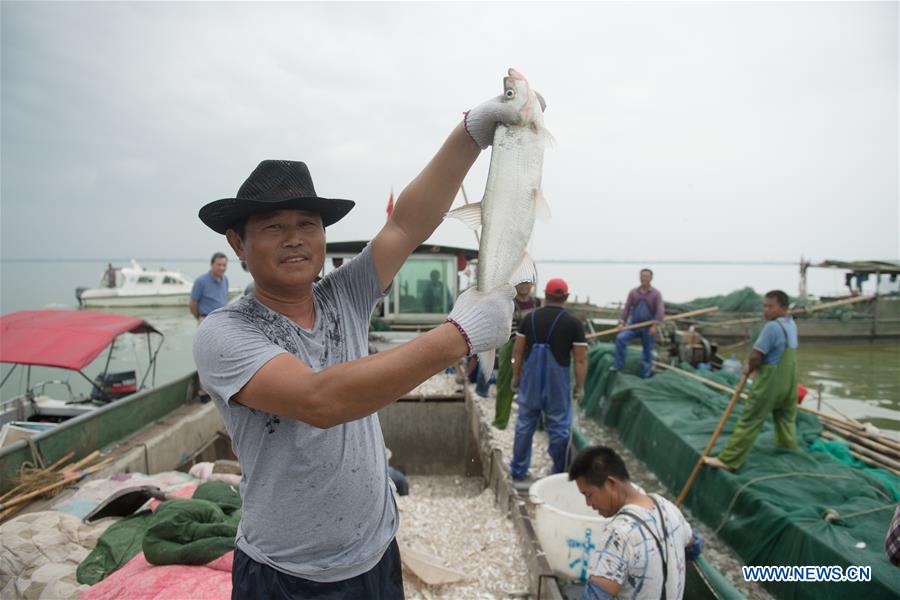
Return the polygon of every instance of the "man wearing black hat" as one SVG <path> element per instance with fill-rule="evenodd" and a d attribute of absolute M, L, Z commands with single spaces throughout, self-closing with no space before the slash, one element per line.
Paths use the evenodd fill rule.
<path fill-rule="evenodd" d="M 193 350 L 201 383 L 221 412 L 242 466 L 242 508 L 233 568 L 233 597 L 402 598 L 403 592 L 399 552 L 394 537 L 400 522 L 387 472 L 383 437 L 376 412 L 464 356 L 501 346 L 509 336 L 514 289 L 510 286 L 484 293 L 471 290 L 460 296 L 444 324 L 397 348 L 368 357 L 367 329 L 372 311 L 407 258 L 437 228 L 480 150 L 490 145 L 497 122 L 514 123 L 519 116 L 498 97 L 469 111 L 428 165 L 400 195 L 389 220 L 362 253 L 315 283 L 325 259 L 325 228 L 347 215 L 354 202 L 318 197 L 305 163 L 263 160 L 234 197 L 213 202 L 200 209 L 200 220 L 226 238 L 253 276 L 256 292 L 210 315 L 197 331 Z"/>

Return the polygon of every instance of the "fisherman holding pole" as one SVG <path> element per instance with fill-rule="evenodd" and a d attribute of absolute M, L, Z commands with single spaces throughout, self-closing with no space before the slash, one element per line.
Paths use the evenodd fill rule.
<path fill-rule="evenodd" d="M 640 378 L 649 378 L 652 374 L 653 351 L 655 344 L 657 330 L 656 323 L 662 322 L 665 318 L 665 307 L 661 293 L 651 285 L 654 273 L 649 268 L 645 268 L 640 271 L 640 286 L 633 289 L 629 292 L 619 326 L 625 327 L 633 323 L 654 322 L 648 327 L 623 331 L 616 336 L 615 343 L 616 350 L 612 369 L 617 371 L 624 368 L 626 350 L 629 342 L 635 338 L 640 338 L 643 350 L 640 363 Z"/>
<path fill-rule="evenodd" d="M 796 324 L 788 312 L 789 300 L 787 294 L 779 290 L 767 292 L 764 298 L 763 313 L 766 323 L 754 345 L 744 371 L 745 376 L 757 374 L 740 418 L 725 448 L 715 457 L 707 458 L 704 463 L 710 466 L 730 470 L 739 469 L 749 456 L 755 441 L 770 413 L 773 417 L 776 447 L 791 449 L 797 448 L 796 430 L 797 398 L 797 360 L 798 336 Z"/>
<path fill-rule="evenodd" d="M 215 201 L 200 209 L 200 220 L 226 239 L 254 277 L 256 292 L 211 314 L 199 327 L 193 344 L 200 381 L 222 415 L 242 466 L 242 508 L 232 572 L 233 598 L 403 598 L 403 581 L 396 535 L 400 520 L 388 474 L 384 441 L 376 412 L 462 357 L 496 349 L 509 339 L 514 289 L 508 284 L 489 291 L 469 290 L 460 296 L 443 324 L 394 349 L 368 356 L 368 324 L 377 301 L 385 295 L 403 262 L 436 230 L 479 152 L 491 144 L 497 123 L 517 123 L 518 112 L 497 97 L 469 111 L 426 167 L 403 191 L 387 223 L 359 255 L 315 282 L 325 260 L 326 227 L 343 218 L 355 204 L 351 201 L 318 197 L 308 167 L 300 161 L 263 160 L 232 198 Z"/>

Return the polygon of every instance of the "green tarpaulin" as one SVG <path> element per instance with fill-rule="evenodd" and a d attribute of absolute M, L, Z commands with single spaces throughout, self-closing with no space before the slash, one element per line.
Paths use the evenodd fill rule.
<path fill-rule="evenodd" d="M 125 518 L 110 526 L 99 539 L 97 545 L 76 570 L 78 583 L 93 585 L 123 566 L 142 550 L 148 561 L 154 564 L 205 564 L 233 549 L 237 526 L 240 519 L 240 498 L 236 488 L 221 482 L 208 482 L 198 486 L 191 499 L 173 499 L 165 501 L 153 512 L 146 510 Z"/>
<path fill-rule="evenodd" d="M 781 599 L 897 598 L 900 587 L 900 572 L 888 562 L 883 547 L 900 479 L 883 471 L 878 478 L 835 459 L 828 452 L 816 451 L 821 427 L 816 417 L 800 412 L 797 425 L 801 451 L 776 450 L 771 421 L 764 428 L 745 467 L 736 474 L 708 468 L 702 470 L 685 502 L 696 516 L 712 527 L 750 565 L 859 565 L 872 567 L 871 583 L 770 583 L 765 586 Z M 587 416 L 619 431 L 623 441 L 672 490 L 681 490 L 715 428 L 729 398 L 703 384 L 673 372 L 658 373 L 646 381 L 635 376 L 637 355 L 630 352 L 625 372 L 611 372 L 613 345 L 599 343 L 589 351 L 589 367 L 583 407 Z M 714 448 L 713 454 L 724 446 L 742 410 L 739 403 Z M 735 383 L 727 373 L 712 375 L 725 383 Z M 844 517 L 831 523 L 822 517 L 827 513 Z"/>

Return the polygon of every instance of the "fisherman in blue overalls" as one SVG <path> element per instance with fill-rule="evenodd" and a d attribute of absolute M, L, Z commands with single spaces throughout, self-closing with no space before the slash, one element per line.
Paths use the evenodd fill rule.
<path fill-rule="evenodd" d="M 636 338 L 640 338 L 643 350 L 640 362 L 640 378 L 649 378 L 652 373 L 652 365 L 657 329 L 656 324 L 662 322 L 665 316 L 665 307 L 661 293 L 651 285 L 653 274 L 652 270 L 644 268 L 640 272 L 640 286 L 631 290 L 628 295 L 622 317 L 619 323 L 619 327 L 651 321 L 655 324 L 646 327 L 624 331 L 618 334 L 615 340 L 616 351 L 612 370 L 620 370 L 624 368 L 626 349 L 630 341 Z"/>
<path fill-rule="evenodd" d="M 534 311 L 519 324 L 513 349 L 513 389 L 518 391 L 518 414 L 516 422 L 511 474 L 513 482 L 523 482 L 520 487 L 526 487 L 529 482 L 528 469 L 530 464 L 533 435 L 542 413 L 546 418 L 549 441 L 548 451 L 553 461 L 553 473 L 564 472 L 572 417 L 570 368 L 571 356 L 574 355 L 576 379 L 574 393 L 576 400 L 581 401 L 587 368 L 587 343 L 582 323 L 566 311 L 564 306 L 568 296 L 568 286 L 564 280 L 556 278 L 548 281 L 545 290 L 545 306 Z"/>

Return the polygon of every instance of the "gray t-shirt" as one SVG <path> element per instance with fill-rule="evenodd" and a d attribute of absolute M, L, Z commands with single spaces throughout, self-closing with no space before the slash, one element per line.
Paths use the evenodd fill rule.
<path fill-rule="evenodd" d="M 381 428 L 376 414 L 324 430 L 299 421 L 258 410 L 230 401 L 263 365 L 276 356 L 287 351 L 317 371 L 368 355 L 368 324 L 376 302 L 382 295 L 370 245 L 358 257 L 324 277 L 312 288 L 317 323 L 308 331 L 259 302 L 255 296 L 247 296 L 210 314 L 199 327 L 194 341 L 194 356 L 201 382 L 221 413 L 242 467 L 241 493 L 243 508 L 236 540 L 237 547 L 253 559 L 291 575 L 322 582 L 332 582 L 351 578 L 373 569 L 393 539 L 400 523 L 389 477 Z"/>

